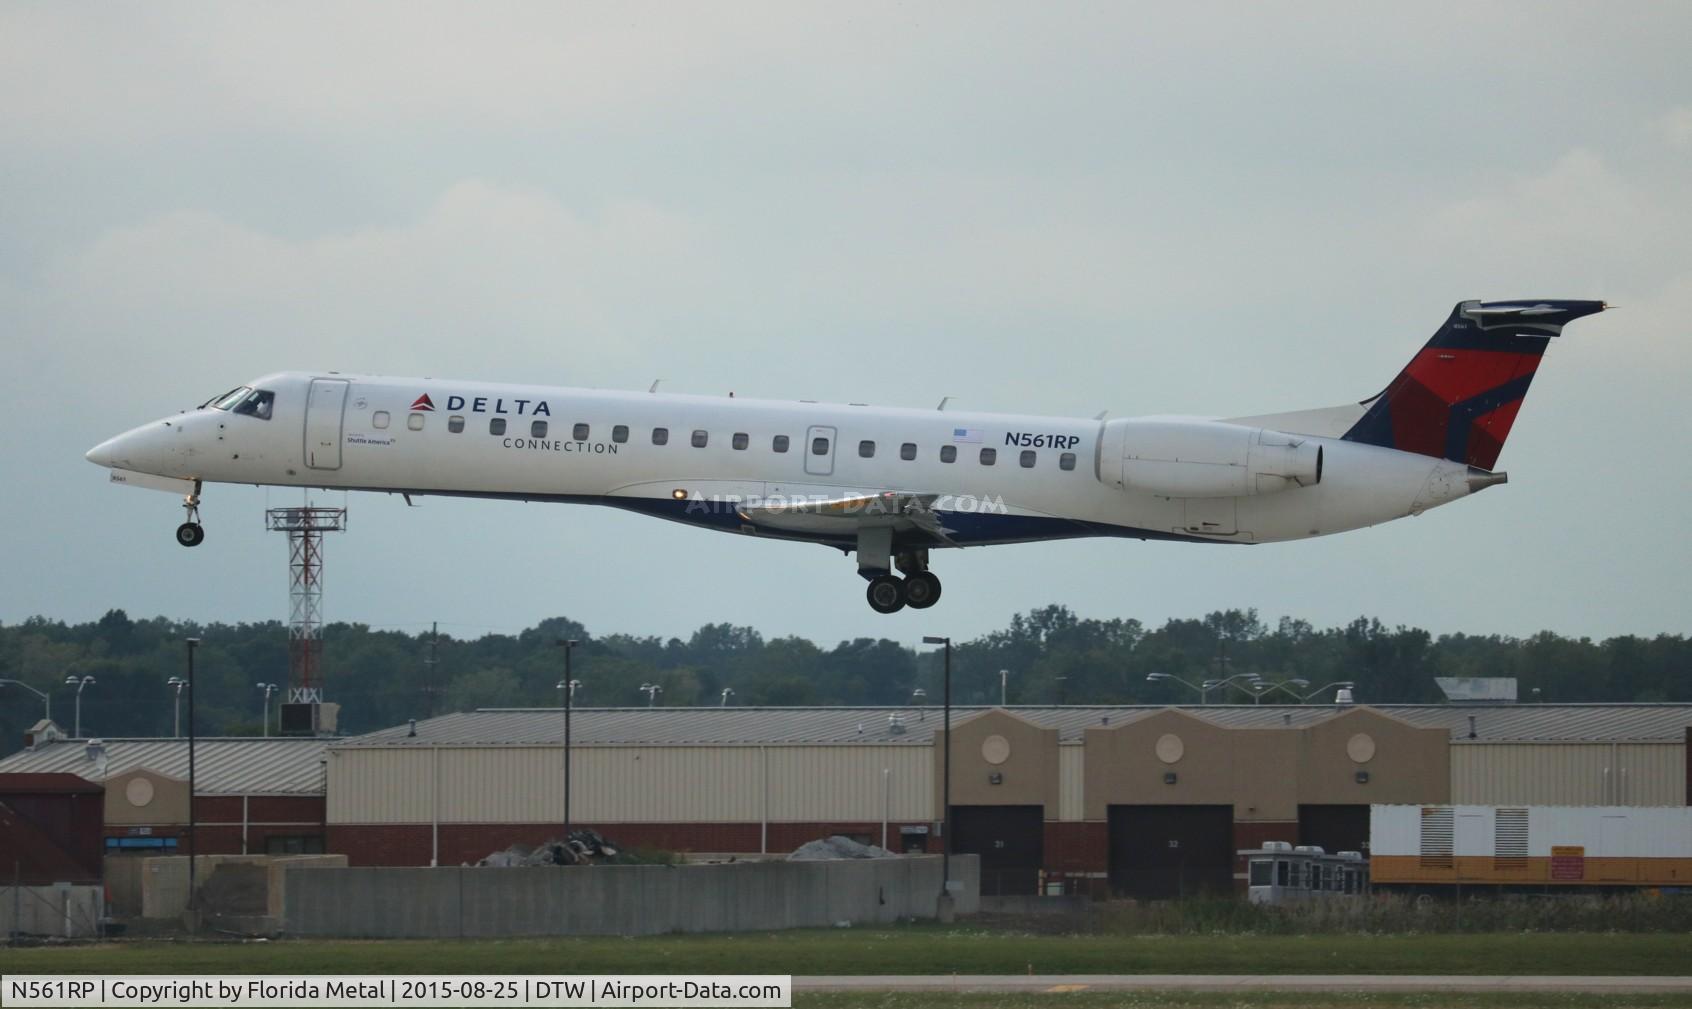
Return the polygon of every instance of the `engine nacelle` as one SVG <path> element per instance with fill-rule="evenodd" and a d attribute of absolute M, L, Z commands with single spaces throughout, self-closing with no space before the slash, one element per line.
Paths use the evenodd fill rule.
<path fill-rule="evenodd" d="M 1105 484 L 1170 498 L 1212 498 L 1250 496 L 1320 483 L 1324 454 L 1317 440 L 1261 428 L 1201 420 L 1148 418 L 1113 420 L 1104 425 L 1098 475 Z"/>

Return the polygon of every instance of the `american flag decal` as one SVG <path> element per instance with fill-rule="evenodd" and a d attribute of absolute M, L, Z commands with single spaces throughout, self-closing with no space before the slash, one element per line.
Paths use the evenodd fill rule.
<path fill-rule="evenodd" d="M 952 438 L 953 443 L 980 443 L 982 439 L 982 433 L 979 429 L 961 428 L 954 428 Z"/>

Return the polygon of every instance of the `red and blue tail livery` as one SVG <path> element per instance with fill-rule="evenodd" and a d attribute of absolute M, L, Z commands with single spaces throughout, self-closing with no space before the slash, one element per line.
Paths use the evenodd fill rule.
<path fill-rule="evenodd" d="M 1558 336 L 1566 323 L 1607 309 L 1603 301 L 1569 300 L 1523 300 L 1504 302 L 1463 301 L 1457 305 L 1444 325 L 1380 395 L 1364 402 L 1365 415 L 1343 436 L 1344 440 L 1418 453 L 1492 471 L 1551 337 Z"/>

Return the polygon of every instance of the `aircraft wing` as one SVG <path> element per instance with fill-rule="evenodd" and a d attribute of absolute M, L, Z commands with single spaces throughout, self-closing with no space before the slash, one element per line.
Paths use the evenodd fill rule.
<path fill-rule="evenodd" d="M 923 532 L 944 543 L 955 545 L 933 509 L 938 494 L 897 491 L 879 491 L 822 499 L 799 499 L 742 505 L 737 511 L 741 519 L 752 525 L 790 532 L 850 535 L 865 527 L 886 527 L 898 532 Z"/>

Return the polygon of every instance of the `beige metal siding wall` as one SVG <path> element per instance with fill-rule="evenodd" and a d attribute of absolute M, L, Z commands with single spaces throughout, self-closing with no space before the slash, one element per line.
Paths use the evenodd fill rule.
<path fill-rule="evenodd" d="M 428 750 L 360 748 L 328 752 L 326 815 L 329 823 L 428 823 L 431 819 L 430 793 L 431 776 Z"/>
<path fill-rule="evenodd" d="M 1686 806 L 1686 765 L 1684 744 L 1622 744 L 1617 747 L 1619 764 L 1626 772 L 1621 782 L 1620 804 L 1643 806 Z"/>
<path fill-rule="evenodd" d="M 805 822 L 835 820 L 876 822 L 885 816 L 894 822 L 932 819 L 933 755 L 931 747 L 903 746 L 784 746 L 767 748 L 770 765 L 770 821 Z M 883 790 L 883 768 L 889 771 L 886 797 Z"/>
<path fill-rule="evenodd" d="M 759 822 L 767 816 L 773 822 L 829 820 L 880 821 L 891 798 L 890 819 L 899 821 L 932 819 L 933 754 L 927 746 L 696 746 L 692 747 L 584 747 L 573 750 L 572 816 L 583 822 Z M 562 750 L 557 747 L 441 747 L 438 752 L 439 821 L 445 823 L 497 823 L 554 821 L 562 816 Z M 436 816 L 436 751 L 430 747 L 352 748 L 336 751 L 329 764 L 329 818 L 331 823 L 429 823 Z M 889 796 L 883 795 L 883 768 L 888 769 Z"/>
<path fill-rule="evenodd" d="M 1682 747 L 1674 744 L 1458 744 L 1451 746 L 1452 803 L 1487 805 L 1684 805 L 1685 775 Z"/>
<path fill-rule="evenodd" d="M 1084 769 L 1085 745 L 1059 745 L 1059 800 L 1058 819 L 1062 821 L 1078 821 L 1084 818 Z"/>

